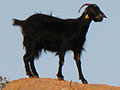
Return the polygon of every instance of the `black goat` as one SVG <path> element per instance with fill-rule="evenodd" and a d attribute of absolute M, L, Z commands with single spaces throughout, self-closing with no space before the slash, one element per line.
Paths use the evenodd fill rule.
<path fill-rule="evenodd" d="M 84 4 L 80 9 L 85 6 L 88 6 L 80 17 L 76 19 L 62 19 L 55 17 L 47 15 L 41 14 L 35 14 L 31 16 L 25 20 L 20 20 L 14 19 L 14 24 L 12 25 L 17 25 L 21 27 L 22 27 L 22 33 L 24 38 L 23 45 L 25 47 L 26 51 L 26 53 L 23 58 L 24 58 L 25 67 L 26 71 L 26 74 L 30 76 L 28 77 L 32 77 L 36 76 L 39 77 L 34 65 L 34 59 L 39 57 L 40 53 L 42 53 L 42 50 L 47 50 L 52 52 L 56 52 L 56 55 L 59 55 L 59 66 L 57 75 L 58 79 L 63 80 L 64 78 L 62 74 L 62 67 L 64 63 L 64 58 L 66 51 L 70 51 L 69 50 L 73 51 L 74 55 L 74 58 L 76 62 L 79 74 L 79 79 L 82 80 L 82 83 L 86 84 L 88 83 L 86 79 L 84 77 L 82 73 L 80 57 L 82 52 L 84 43 L 86 39 L 86 34 L 88 30 L 90 24 L 92 20 L 96 22 L 100 22 L 106 17 L 96 4 Z"/>

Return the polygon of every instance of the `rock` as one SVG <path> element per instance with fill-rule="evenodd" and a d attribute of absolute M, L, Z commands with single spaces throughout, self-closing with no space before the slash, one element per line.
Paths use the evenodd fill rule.
<path fill-rule="evenodd" d="M 56 79 L 44 78 L 22 78 L 24 79 L 15 80 L 9 83 L 3 90 L 120 90 L 120 87 L 115 87 L 107 85 L 104 85 L 100 84 L 102 85 L 96 84 L 80 84 L 75 82 L 65 81 L 61 81 Z"/>

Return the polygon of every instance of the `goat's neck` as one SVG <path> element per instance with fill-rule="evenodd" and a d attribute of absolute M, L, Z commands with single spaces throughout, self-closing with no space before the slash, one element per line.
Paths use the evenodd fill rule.
<path fill-rule="evenodd" d="M 84 13 L 83 13 L 81 17 L 78 18 L 78 27 L 83 30 L 79 30 L 83 32 L 83 34 L 86 34 L 88 30 L 90 24 L 92 20 L 89 16 L 88 14 Z M 86 17 L 86 15 L 87 15 L 87 16 Z"/>

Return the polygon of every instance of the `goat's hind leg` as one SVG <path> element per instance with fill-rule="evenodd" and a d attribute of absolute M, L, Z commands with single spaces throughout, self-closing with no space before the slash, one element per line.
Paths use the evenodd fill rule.
<path fill-rule="evenodd" d="M 30 56 L 31 54 L 30 61 L 31 71 L 33 75 L 33 77 L 38 78 L 39 78 L 39 76 L 36 70 L 34 62 L 35 58 L 39 56 L 38 50 L 36 50 L 36 43 L 35 41 L 32 45 L 31 51 L 30 54 L 31 52 Z M 41 48 L 39 52 L 41 52 L 42 49 Z"/>
<path fill-rule="evenodd" d="M 30 62 L 31 69 L 33 76 L 33 77 L 38 78 L 39 78 L 39 76 L 37 72 L 36 71 L 34 63 L 34 62 L 33 58 Z"/>
<path fill-rule="evenodd" d="M 24 54 L 24 60 L 26 72 L 26 76 L 27 75 L 30 77 L 39 77 L 37 72 L 36 71 L 34 64 L 34 60 L 31 56 L 30 58 L 30 54 L 28 57 L 27 53 L 25 56 Z"/>
<path fill-rule="evenodd" d="M 30 77 L 34 76 L 33 75 L 31 72 L 30 67 L 29 63 L 30 65 L 29 57 L 26 53 L 23 57 L 25 66 L 26 74 L 27 75 Z"/>
<path fill-rule="evenodd" d="M 62 69 L 64 62 L 64 54 L 66 53 L 61 53 L 63 54 L 59 54 L 59 66 L 57 76 L 58 80 L 64 80 L 64 76 L 62 74 Z"/>
<path fill-rule="evenodd" d="M 84 84 L 88 84 L 87 80 L 84 78 L 82 71 L 80 58 L 80 53 L 75 53 L 74 51 L 74 59 L 75 59 L 78 70 L 79 75 L 79 79 L 82 80 L 83 85 Z"/>

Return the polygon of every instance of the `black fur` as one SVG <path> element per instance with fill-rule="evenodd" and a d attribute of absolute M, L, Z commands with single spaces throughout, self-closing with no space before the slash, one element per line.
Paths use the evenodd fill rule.
<path fill-rule="evenodd" d="M 80 59 L 81 51 L 82 53 L 84 43 L 86 39 L 86 34 L 88 30 L 90 24 L 92 20 L 96 22 L 101 22 L 105 16 L 103 13 L 96 4 L 92 4 L 88 6 L 80 17 L 76 19 L 62 19 L 55 17 L 47 15 L 41 14 L 35 14 L 31 16 L 25 20 L 20 20 L 14 19 L 14 24 L 12 25 L 17 25 L 21 27 L 22 27 L 22 33 L 24 38 L 23 43 L 24 48 L 25 46 L 26 52 L 26 53 L 23 58 L 24 58 L 26 72 L 30 77 L 35 76 L 39 77 L 34 66 L 34 60 L 39 57 L 40 53 L 42 53 L 42 50 L 47 50 L 52 52 L 56 52 L 57 55 L 59 55 L 59 69 L 57 75 L 58 79 L 62 80 L 64 78 L 62 74 L 62 67 L 64 63 L 64 58 L 66 51 L 70 51 L 69 50 L 73 51 L 75 60 L 78 68 L 79 75 L 79 79 L 81 79 L 83 84 L 84 83 L 86 84 L 88 83 L 86 79 L 84 77 L 82 73 Z"/>

